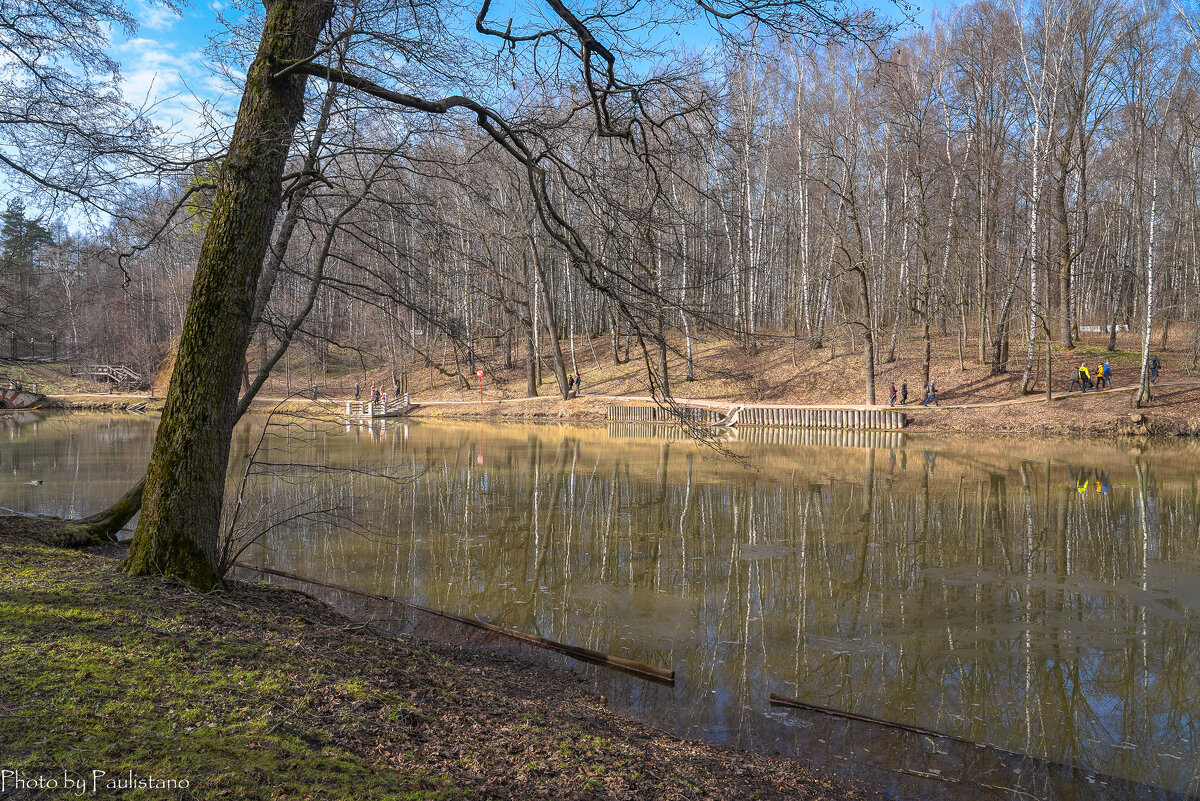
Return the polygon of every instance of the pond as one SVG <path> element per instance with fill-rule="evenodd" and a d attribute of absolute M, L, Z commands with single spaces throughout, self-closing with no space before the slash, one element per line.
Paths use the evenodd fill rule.
<path fill-rule="evenodd" d="M 535 426 L 399 421 L 371 427 L 308 423 L 270 427 L 256 418 L 235 432 L 229 491 L 243 500 L 231 522 L 246 562 L 413 602 L 677 672 L 674 688 L 632 688 L 620 693 L 622 706 L 678 733 L 812 757 L 816 733 L 770 696 L 931 730 L 1191 796 L 1200 789 L 1200 446 L 1186 441 L 1131 443 L 1085 440 L 745 431 L 719 452 L 661 428 Z M 116 498 L 142 473 L 154 432 L 151 418 L 74 414 L 0 426 L 0 506 L 59 515 L 89 514 Z"/>

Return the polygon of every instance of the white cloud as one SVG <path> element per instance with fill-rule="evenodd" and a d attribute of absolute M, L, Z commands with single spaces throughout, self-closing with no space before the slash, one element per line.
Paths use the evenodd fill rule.
<path fill-rule="evenodd" d="M 180 15 L 168 7 L 141 2 L 136 10 L 135 16 L 141 26 L 150 30 L 161 31 L 168 30 L 180 19 Z"/>
<path fill-rule="evenodd" d="M 208 129 L 200 112 L 205 103 L 220 103 L 227 86 L 208 69 L 200 52 L 164 38 L 135 37 L 113 47 L 113 54 L 122 64 L 122 90 L 129 103 L 147 108 L 155 122 L 183 137 L 198 136 Z"/>
<path fill-rule="evenodd" d="M 195 63 L 176 56 L 172 51 L 176 45 L 168 41 L 138 37 L 125 41 L 114 48 L 117 56 L 127 68 L 138 69 L 154 69 L 167 67 L 175 69 L 187 68 Z"/>

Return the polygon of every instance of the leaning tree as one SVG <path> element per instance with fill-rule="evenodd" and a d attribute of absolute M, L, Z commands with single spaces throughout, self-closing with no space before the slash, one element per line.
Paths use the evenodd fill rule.
<path fill-rule="evenodd" d="M 493 20 L 490 0 L 473 7 L 430 2 L 269 0 L 262 15 L 260 43 L 246 74 L 244 92 L 230 143 L 221 164 L 169 389 L 143 487 L 135 487 L 115 509 L 97 519 L 106 530 L 141 502 L 141 516 L 124 569 L 134 574 L 175 576 L 203 590 L 216 584 L 221 509 L 232 430 L 239 415 L 239 386 L 272 234 L 281 208 L 281 187 L 296 127 L 304 114 L 308 78 L 339 85 L 402 113 L 441 117 L 465 115 L 518 166 L 536 219 L 546 234 L 565 251 L 582 281 L 608 297 L 638 335 L 662 308 L 652 279 L 611 266 L 573 223 L 563 197 L 579 184 L 576 163 L 562 152 L 560 133 L 586 122 L 597 147 L 619 146 L 640 167 L 655 175 L 654 142 L 688 106 L 674 88 L 689 79 L 681 58 L 669 69 L 666 41 L 685 27 L 705 23 L 732 44 L 748 29 L 768 29 L 789 37 L 876 39 L 890 28 L 870 13 L 858 13 L 840 4 L 751 0 L 613 6 L 602 1 L 574 12 L 560 0 L 543 0 L 523 19 Z M 650 348 L 642 343 L 647 369 L 654 374 Z"/>

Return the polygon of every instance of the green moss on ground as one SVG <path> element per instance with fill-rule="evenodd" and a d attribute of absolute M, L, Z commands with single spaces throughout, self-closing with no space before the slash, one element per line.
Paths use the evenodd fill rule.
<path fill-rule="evenodd" d="M 198 596 L 180 587 L 119 577 L 109 560 L 32 545 L 4 547 L 0 560 L 5 578 L 0 586 L 0 674 L 0 739 L 4 765 L 30 775 L 59 775 L 64 768 L 82 776 L 97 768 L 116 778 L 130 769 L 139 777 L 187 779 L 196 797 L 329 798 L 368 797 L 394 799 L 458 797 L 461 793 L 452 778 L 410 765 L 398 770 L 383 759 L 366 759 L 338 735 L 355 707 L 384 705 L 383 694 L 354 697 L 337 677 L 345 659 L 327 658 L 304 644 L 303 631 L 309 624 L 294 618 L 262 615 L 257 607 L 222 598 Z M 159 798 L 163 791 L 130 792 L 128 798 Z"/>
<path fill-rule="evenodd" d="M 0 745 L 0 766 L 30 775 L 83 777 L 95 768 L 117 776 L 187 779 L 187 793 L 151 789 L 122 792 L 120 798 L 389 799 L 498 798 L 847 798 L 845 785 L 818 778 L 796 763 L 680 741 L 613 716 L 555 675 L 536 675 L 494 657 L 384 636 L 339 616 L 317 601 L 279 588 L 235 584 L 227 595 L 200 595 L 179 584 L 122 575 L 111 558 L 49 547 L 5 534 L 0 520 Z"/>

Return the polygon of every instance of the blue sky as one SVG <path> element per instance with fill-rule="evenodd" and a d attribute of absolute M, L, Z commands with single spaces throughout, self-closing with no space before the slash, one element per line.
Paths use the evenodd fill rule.
<path fill-rule="evenodd" d="M 200 102 L 210 103 L 231 114 L 236 110 L 238 98 L 234 89 L 209 68 L 203 52 L 209 37 L 219 30 L 218 14 L 237 15 L 237 10 L 226 5 L 235 0 L 196 0 L 183 7 L 181 15 L 146 0 L 131 0 L 131 10 L 139 20 L 140 28 L 134 37 L 114 36 L 112 53 L 121 64 L 125 95 L 130 101 L 139 105 L 145 102 L 156 104 L 155 118 L 161 125 L 187 133 L 201 129 Z M 916 3 L 916 22 L 928 25 L 931 3 Z"/>
<path fill-rule="evenodd" d="M 199 128 L 199 99 L 228 109 L 236 107 L 237 98 L 231 95 L 231 88 L 208 67 L 203 51 L 210 35 L 219 30 L 217 14 L 228 10 L 220 0 L 202 0 L 183 7 L 181 14 L 143 0 L 134 0 L 130 8 L 141 25 L 133 38 L 114 34 L 112 54 L 122 65 L 123 91 L 130 102 L 140 105 L 146 102 L 159 105 L 155 111 L 156 120 L 169 127 L 190 130 Z"/>

